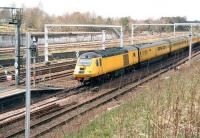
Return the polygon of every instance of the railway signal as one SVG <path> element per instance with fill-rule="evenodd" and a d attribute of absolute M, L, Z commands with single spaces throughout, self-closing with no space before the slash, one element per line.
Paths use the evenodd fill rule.
<path fill-rule="evenodd" d="M 35 65 L 36 61 L 36 57 L 38 56 L 38 51 L 37 46 L 38 38 L 35 36 L 31 36 L 32 42 L 31 47 L 30 45 L 31 57 L 33 60 L 33 85 L 35 88 L 36 84 L 35 86 L 36 82 L 35 84 L 36 76 L 36 69 Z"/>
<path fill-rule="evenodd" d="M 32 58 L 36 58 L 38 55 L 37 42 L 38 41 L 37 37 L 33 36 L 32 39 L 32 43 L 30 48 L 31 52 L 31 56 Z"/>

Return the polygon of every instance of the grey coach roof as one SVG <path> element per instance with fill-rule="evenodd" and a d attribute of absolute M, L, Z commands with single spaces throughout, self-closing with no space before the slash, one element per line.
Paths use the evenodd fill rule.
<path fill-rule="evenodd" d="M 147 48 L 160 45 L 169 45 L 169 42 L 162 40 L 160 41 L 159 41 L 148 43 L 141 45 L 133 45 L 136 47 L 140 49 Z"/>

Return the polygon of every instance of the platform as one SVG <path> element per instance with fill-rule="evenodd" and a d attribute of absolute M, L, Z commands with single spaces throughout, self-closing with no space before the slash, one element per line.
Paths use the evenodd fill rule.
<path fill-rule="evenodd" d="M 0 86 L 0 100 L 3 99 L 13 96 L 19 95 L 25 93 L 25 88 L 12 87 L 10 88 L 1 88 Z M 35 88 L 31 89 L 31 92 L 46 91 L 55 91 L 64 89 L 62 88 L 56 88 L 48 87 L 46 88 Z"/>

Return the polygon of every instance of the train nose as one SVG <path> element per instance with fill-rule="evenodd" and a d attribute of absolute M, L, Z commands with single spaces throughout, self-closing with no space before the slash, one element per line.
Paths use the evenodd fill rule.
<path fill-rule="evenodd" d="M 80 70 L 85 70 L 85 67 L 80 67 Z"/>
<path fill-rule="evenodd" d="M 82 74 L 84 74 L 85 70 L 85 67 L 80 67 L 79 69 L 79 73 Z"/>

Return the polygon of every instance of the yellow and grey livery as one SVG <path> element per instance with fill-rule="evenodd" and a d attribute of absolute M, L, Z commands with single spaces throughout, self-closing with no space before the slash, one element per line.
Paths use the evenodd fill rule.
<path fill-rule="evenodd" d="M 76 66 L 74 72 L 74 78 L 80 81 L 83 82 L 92 78 L 94 78 L 107 74 L 109 74 L 118 70 L 122 69 L 147 61 L 173 53 L 182 49 L 184 49 L 188 47 L 189 46 L 188 37 L 180 36 L 182 37 L 179 37 L 157 41 L 150 43 L 140 44 L 129 46 L 125 46 L 122 48 L 112 48 L 104 50 L 100 50 L 92 52 L 85 53 L 83 54 L 78 58 Z M 193 44 L 195 43 L 199 43 L 200 41 L 200 36 L 195 36 L 197 37 L 193 37 Z"/>

